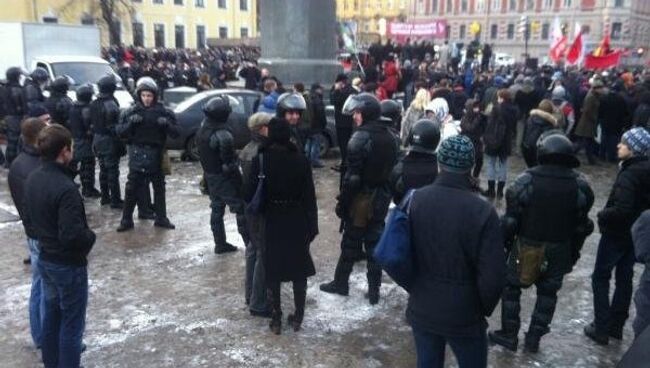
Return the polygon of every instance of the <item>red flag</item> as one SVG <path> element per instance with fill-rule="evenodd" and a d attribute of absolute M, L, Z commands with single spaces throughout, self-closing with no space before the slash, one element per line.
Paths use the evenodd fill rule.
<path fill-rule="evenodd" d="M 598 48 L 594 49 L 593 56 L 600 57 L 604 56 L 610 53 L 610 37 L 609 35 L 605 35 Z"/>
<path fill-rule="evenodd" d="M 620 49 L 603 56 L 586 55 L 584 65 L 586 69 L 604 69 L 616 66 L 619 64 L 622 53 Z"/>
<path fill-rule="evenodd" d="M 583 45 L 582 38 L 582 32 L 579 32 L 569 50 L 567 54 L 567 62 L 572 65 L 576 64 L 582 56 Z"/>

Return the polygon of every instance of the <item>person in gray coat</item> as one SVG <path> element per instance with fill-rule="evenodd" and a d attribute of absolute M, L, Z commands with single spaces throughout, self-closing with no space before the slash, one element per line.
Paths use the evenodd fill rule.
<path fill-rule="evenodd" d="M 641 334 L 650 323 L 650 210 L 645 210 L 633 226 L 632 231 L 632 235 L 637 263 L 638 262 L 645 265 L 644 271 L 639 280 L 639 285 L 635 294 L 634 299 L 636 310 L 636 317 L 633 323 L 633 328 L 635 333 L 635 337 L 639 337 Z"/>

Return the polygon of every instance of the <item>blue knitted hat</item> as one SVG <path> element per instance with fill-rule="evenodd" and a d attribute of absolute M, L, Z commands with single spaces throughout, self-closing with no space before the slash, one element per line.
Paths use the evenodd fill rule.
<path fill-rule="evenodd" d="M 630 130 L 623 134 L 622 142 L 628 146 L 635 156 L 643 156 L 647 154 L 650 150 L 650 134 L 646 129 L 641 127 L 637 127 Z"/>
<path fill-rule="evenodd" d="M 467 136 L 461 135 L 457 135 L 448 138 L 443 141 L 438 148 L 437 155 L 437 159 L 438 163 L 444 170 L 454 172 L 460 173 L 469 171 L 474 166 L 475 160 L 474 147 L 471 140 Z"/>

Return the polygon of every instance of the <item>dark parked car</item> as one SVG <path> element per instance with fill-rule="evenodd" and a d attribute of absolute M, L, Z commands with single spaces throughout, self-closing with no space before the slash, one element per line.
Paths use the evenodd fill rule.
<path fill-rule="evenodd" d="M 174 109 L 180 132 L 179 138 L 169 139 L 167 143 L 167 148 L 173 150 L 184 150 L 184 157 L 198 161 L 198 151 L 195 140 L 195 135 L 204 117 L 202 110 L 203 105 L 211 98 L 220 95 L 226 95 L 230 97 L 233 110 L 227 122 L 231 125 L 237 150 L 242 148 L 250 141 L 250 132 L 247 126 L 248 119 L 257 109 L 263 94 L 256 91 L 241 89 L 217 89 L 198 93 L 179 103 Z M 326 155 L 331 147 L 336 147 L 337 143 L 333 115 L 328 108 L 327 115 L 328 122 L 321 150 L 321 156 Z"/>

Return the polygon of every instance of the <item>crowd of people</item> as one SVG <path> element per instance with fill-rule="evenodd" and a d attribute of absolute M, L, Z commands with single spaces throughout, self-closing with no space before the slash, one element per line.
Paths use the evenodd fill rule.
<path fill-rule="evenodd" d="M 223 217 L 227 205 L 236 217 L 238 231 L 246 245 L 245 300 L 252 316 L 270 318 L 271 333 L 282 334 L 281 282 L 292 282 L 295 308 L 286 321 L 294 331 L 300 331 L 305 313 L 307 279 L 316 273 L 309 246 L 319 234 L 318 206 L 312 169 L 321 169 L 318 138 L 325 126 L 325 98 L 334 106 L 336 131 L 341 155 L 339 189 L 335 213 L 341 220 L 341 251 L 332 280 L 319 286 L 322 292 L 347 296 L 354 263 L 367 261 L 368 302 L 373 306 L 381 300 L 382 269 L 374 251 L 382 240 L 391 202 L 407 210 L 411 256 L 407 261 L 414 273 L 405 287 L 409 293 L 406 317 L 413 330 L 419 367 L 443 367 L 445 346 L 450 345 L 461 367 L 486 367 L 489 342 L 517 351 L 521 290 L 536 285 L 537 299 L 523 348 L 530 353 L 539 351 L 541 338 L 549 332 L 562 282 L 578 261 L 584 242 L 598 224 L 601 234 L 593 273 L 594 319 L 583 332 L 599 345 L 622 337 L 632 297 L 634 261 L 647 262 L 650 200 L 650 78 L 641 72 L 613 71 L 598 74 L 581 70 L 530 69 L 518 68 L 480 71 L 470 62 L 460 68 L 448 46 L 428 50 L 426 44 L 414 47 L 377 46 L 362 66 L 352 61 L 349 72 L 338 75 L 328 93 L 316 82 L 308 91 L 301 82 L 285 88 L 278 79 L 250 64 L 240 69 L 248 88 L 261 89 L 264 95 L 255 114 L 248 119 L 251 141 L 238 153 L 227 121 L 233 108 L 227 96 L 214 97 L 203 106 L 204 120 L 197 134 L 197 144 L 210 202 L 215 254 L 224 255 L 238 249 L 227 242 Z M 6 153 L 10 189 L 24 226 L 32 265 L 32 290 L 29 307 L 32 336 L 46 367 L 79 367 L 88 291 L 86 258 L 97 238 L 86 222 L 83 199 L 100 198 L 100 203 L 123 212 L 118 232 L 132 231 L 135 206 L 141 219 L 151 219 L 158 228 L 175 229 L 167 215 L 164 177 L 170 173 L 164 142 L 178 133 L 174 115 L 160 103 L 161 85 L 175 79 L 160 71 L 202 70 L 218 80 L 254 50 L 197 52 L 114 48 L 106 51 L 123 73 L 133 73 L 136 104 L 121 111 L 112 95 L 118 82 L 111 76 L 99 77 L 97 97 L 89 84 L 76 89 L 77 102 L 68 99 L 68 79 L 60 76 L 49 84 L 50 97 L 42 96 L 49 79 L 37 68 L 22 85 L 19 68 L 8 69 L 3 103 L 9 144 Z M 590 184 L 576 170 L 582 149 L 590 166 L 601 161 L 619 161 L 618 173 L 606 204 L 594 220 L 588 216 L 595 200 Z M 635 299 L 637 314 L 633 327 L 637 337 L 646 329 L 650 319 L 647 267 Z M 529 167 L 508 185 L 508 158 L 519 151 Z M 487 320 L 501 300 L 501 329 L 487 333 Z M 129 171 L 122 201 L 118 163 L 127 154 Z M 499 218 L 493 202 L 505 198 L 505 214 Z M 609 298 L 609 281 L 615 269 L 616 285 L 613 298 Z M 96 159 L 99 163 L 100 190 L 95 188 Z M 484 161 L 486 184 L 479 181 Z M 73 180 L 79 174 L 80 191 Z"/>

